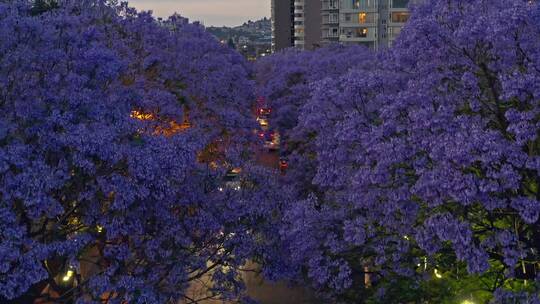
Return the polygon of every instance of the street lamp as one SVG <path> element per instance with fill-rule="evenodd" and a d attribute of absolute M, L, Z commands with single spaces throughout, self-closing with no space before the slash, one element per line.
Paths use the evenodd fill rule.
<path fill-rule="evenodd" d="M 66 273 L 63 277 L 62 280 L 63 282 L 67 282 L 70 281 L 74 274 L 74 272 L 71 266 L 70 266 Z"/>

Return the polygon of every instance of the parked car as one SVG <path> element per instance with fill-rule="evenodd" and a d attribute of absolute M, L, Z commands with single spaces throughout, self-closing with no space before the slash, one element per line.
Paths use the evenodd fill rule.
<path fill-rule="evenodd" d="M 226 189 L 229 189 L 237 191 L 241 190 L 241 182 L 239 173 L 241 172 L 241 169 L 238 168 L 227 171 L 223 180 L 224 184 L 217 189 L 222 192 Z"/>

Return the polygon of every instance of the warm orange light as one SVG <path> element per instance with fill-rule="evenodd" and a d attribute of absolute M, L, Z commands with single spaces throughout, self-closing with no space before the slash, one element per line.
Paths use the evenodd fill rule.
<path fill-rule="evenodd" d="M 150 113 L 146 113 L 138 111 L 132 111 L 130 117 L 140 120 L 144 121 L 151 120 L 155 119 L 154 115 Z"/>
<path fill-rule="evenodd" d="M 268 126 L 268 121 L 265 119 L 260 119 L 259 122 L 260 126 Z"/>
<path fill-rule="evenodd" d="M 362 23 L 366 23 L 366 19 L 367 15 L 365 12 L 361 12 L 361 14 L 360 12 L 358 16 L 359 20 L 359 23 L 364 24 Z"/>
<path fill-rule="evenodd" d="M 184 122 L 180 124 L 174 121 L 170 121 L 168 127 L 160 127 L 156 128 L 156 134 L 162 134 L 166 136 L 171 136 L 178 133 L 182 132 L 190 128 L 191 124 L 188 122 Z"/>
<path fill-rule="evenodd" d="M 166 120 L 161 120 L 169 125 L 159 126 L 155 128 L 154 135 L 160 135 L 171 136 L 178 133 L 182 132 L 191 127 L 191 123 L 187 120 L 181 123 L 175 121 L 170 119 Z M 131 112 L 130 117 L 142 121 L 154 121 L 158 120 L 158 117 L 151 113 L 147 113 L 140 111 L 135 110 Z"/>
<path fill-rule="evenodd" d="M 231 170 L 232 173 L 237 174 L 241 173 L 242 169 L 240 168 L 235 168 Z"/>

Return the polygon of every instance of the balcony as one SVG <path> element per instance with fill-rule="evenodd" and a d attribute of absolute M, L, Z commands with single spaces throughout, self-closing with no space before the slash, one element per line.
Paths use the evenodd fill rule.
<path fill-rule="evenodd" d="M 324 20 L 323 18 L 322 24 L 325 25 L 338 25 L 339 23 L 339 21 L 335 20 Z"/>
<path fill-rule="evenodd" d="M 366 27 L 373 27 L 377 26 L 378 20 L 378 14 L 369 12 L 361 11 L 357 13 L 344 13 L 340 15 L 340 23 L 342 26 L 353 27 L 359 27 L 357 26 Z"/>
<path fill-rule="evenodd" d="M 331 14 L 327 15 L 323 15 L 322 18 L 322 24 L 327 24 L 325 25 L 332 24 L 339 24 L 339 19 L 337 14 Z"/>
<path fill-rule="evenodd" d="M 360 0 L 352 1 L 348 0 L 350 1 L 343 1 L 342 5 L 340 8 L 341 11 L 377 11 L 379 7 L 379 1 L 374 1 Z"/>
<path fill-rule="evenodd" d="M 392 12 L 390 22 L 394 24 L 400 24 L 402 25 L 407 22 L 410 16 L 410 13 L 406 11 L 402 11 L 398 12 Z"/>
<path fill-rule="evenodd" d="M 341 28 L 340 41 L 354 41 L 358 42 L 367 41 L 377 41 L 377 31 L 376 27 L 368 27 L 364 26 L 362 27 L 355 27 Z"/>
<path fill-rule="evenodd" d="M 323 30 L 322 33 L 322 38 L 325 39 L 335 39 L 339 38 L 339 30 L 336 28 L 329 28 L 331 29 Z"/>
<path fill-rule="evenodd" d="M 321 9 L 324 11 L 325 10 L 337 10 L 339 9 L 339 5 L 338 0 L 334 0 L 336 1 L 324 1 L 323 0 Z"/>

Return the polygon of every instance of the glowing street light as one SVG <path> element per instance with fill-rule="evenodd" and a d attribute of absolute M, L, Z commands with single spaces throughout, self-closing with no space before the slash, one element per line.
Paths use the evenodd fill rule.
<path fill-rule="evenodd" d="M 74 273 L 74 271 L 70 269 L 71 270 L 68 270 L 62 279 L 63 282 L 68 282 L 72 277 Z"/>

